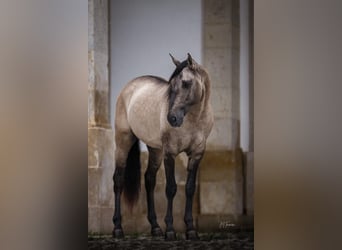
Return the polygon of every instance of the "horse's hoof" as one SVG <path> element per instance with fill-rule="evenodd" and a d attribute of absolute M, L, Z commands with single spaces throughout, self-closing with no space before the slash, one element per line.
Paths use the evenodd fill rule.
<path fill-rule="evenodd" d="M 197 230 L 190 230 L 186 232 L 186 239 L 189 240 L 199 240 L 199 237 L 197 232 L 195 231 Z"/>
<path fill-rule="evenodd" d="M 114 229 L 112 233 L 113 237 L 117 239 L 121 239 L 124 238 L 124 234 L 122 229 L 120 228 L 116 228 L 118 229 Z"/>
<path fill-rule="evenodd" d="M 165 233 L 165 240 L 169 241 L 173 241 L 176 240 L 176 235 L 175 231 L 169 231 Z"/>
<path fill-rule="evenodd" d="M 160 227 L 156 227 L 151 230 L 151 235 L 154 237 L 162 237 L 163 235 L 163 233 Z"/>

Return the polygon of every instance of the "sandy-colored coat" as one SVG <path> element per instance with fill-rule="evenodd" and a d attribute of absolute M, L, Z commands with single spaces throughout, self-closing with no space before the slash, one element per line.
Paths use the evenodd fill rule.
<path fill-rule="evenodd" d="M 120 94 L 117 100 L 115 126 L 116 134 L 123 134 L 131 132 L 139 139 L 147 145 L 153 148 L 163 149 L 164 154 L 168 153 L 174 156 L 184 151 L 189 154 L 200 153 L 204 152 L 206 140 L 211 130 L 213 123 L 213 116 L 209 98 L 210 98 L 210 86 L 208 76 L 198 80 L 200 90 L 204 95 L 198 103 L 190 107 L 189 111 L 184 118 L 182 126 L 178 127 L 172 127 L 167 120 L 167 116 L 169 105 L 167 98 L 168 84 L 164 79 L 151 76 L 143 76 L 135 79 L 127 84 Z M 126 143 L 122 140 L 126 140 L 129 138 L 116 138 L 116 143 L 121 145 Z M 185 70 L 183 74 L 185 79 L 190 73 Z"/>
<path fill-rule="evenodd" d="M 174 171 L 175 163 L 174 159 L 180 152 L 186 152 L 188 156 L 188 174 L 185 191 L 186 197 L 184 221 L 187 229 L 186 239 L 198 239 L 198 235 L 194 228 L 192 214 L 192 206 L 195 187 L 197 170 L 205 150 L 206 140 L 213 126 L 213 115 L 210 103 L 210 81 L 207 72 L 193 60 L 189 53 L 187 60 L 181 63 L 170 55 L 176 67 L 168 82 L 160 77 L 150 76 L 138 77 L 127 84 L 121 92 L 116 102 L 115 131 L 115 140 L 116 144 L 115 157 L 116 168 L 114 175 L 115 210 L 113 220 L 115 227 L 112 234 L 116 237 L 123 237 L 121 222 L 120 197 L 123 189 L 125 193 L 126 200 L 131 207 L 137 199 L 140 188 L 140 168 L 139 149 L 137 139 L 141 140 L 148 146 L 149 154 L 148 166 L 145 175 L 145 184 L 148 210 L 147 217 L 151 225 L 151 233 L 155 236 L 162 236 L 162 231 L 157 222 L 154 206 L 154 190 L 156 183 L 156 174 L 163 159 L 166 179 L 167 212 L 164 220 L 166 224 L 165 239 L 175 240 L 176 236 L 173 226 L 172 204 L 177 188 Z"/>

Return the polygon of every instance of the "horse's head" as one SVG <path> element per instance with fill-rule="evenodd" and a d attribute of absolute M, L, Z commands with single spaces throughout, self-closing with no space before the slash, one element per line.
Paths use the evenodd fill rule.
<path fill-rule="evenodd" d="M 169 82 L 169 93 L 168 91 L 169 110 L 167 116 L 168 121 L 172 127 L 179 127 L 182 125 L 184 117 L 192 106 L 196 104 L 200 103 L 203 98 L 204 94 L 204 86 L 201 75 L 199 73 L 200 65 L 198 65 L 188 52 L 188 57 L 186 61 L 180 62 L 177 60 L 170 54 L 174 64 L 176 65 L 176 69 L 171 76 Z"/>

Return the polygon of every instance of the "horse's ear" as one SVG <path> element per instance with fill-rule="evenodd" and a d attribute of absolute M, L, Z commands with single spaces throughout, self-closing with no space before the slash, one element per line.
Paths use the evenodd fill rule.
<path fill-rule="evenodd" d="M 180 61 L 179 61 L 172 56 L 170 52 L 169 54 L 172 59 L 172 60 L 175 65 L 175 66 L 179 66 L 180 65 Z"/>
<path fill-rule="evenodd" d="M 188 64 L 190 67 L 191 68 L 195 69 L 197 66 L 197 64 L 195 60 L 191 57 L 190 53 L 187 53 L 188 57 L 187 60 Z"/>

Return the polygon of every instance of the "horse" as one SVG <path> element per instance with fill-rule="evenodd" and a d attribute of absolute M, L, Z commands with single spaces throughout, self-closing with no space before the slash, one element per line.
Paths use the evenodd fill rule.
<path fill-rule="evenodd" d="M 186 238 L 192 240 L 199 239 L 198 234 L 193 224 L 192 207 L 196 184 L 196 174 L 206 147 L 206 141 L 211 131 L 213 124 L 213 114 L 210 102 L 210 80 L 207 71 L 190 56 L 189 52 L 186 59 L 182 63 L 169 54 L 176 67 L 168 82 L 160 77 L 148 75 L 138 77 L 126 84 L 117 98 L 115 120 L 115 169 L 113 177 L 115 202 L 113 221 L 114 226 L 113 237 L 118 238 L 123 238 L 124 234 L 121 223 L 121 196 L 123 192 L 125 200 L 131 209 L 139 196 L 141 174 L 139 140 L 146 144 L 149 154 L 147 170 L 144 175 L 148 209 L 147 218 L 151 226 L 151 236 L 161 237 L 165 236 L 165 240 L 176 240 L 176 233 L 173 227 L 173 200 L 177 190 L 177 185 L 175 179 L 175 157 L 183 151 L 188 155 L 187 178 L 185 189 L 186 199 L 184 221 L 186 225 Z M 156 174 L 161 164 L 164 160 L 166 184 L 167 209 L 165 218 L 166 228 L 165 235 L 157 222 L 154 204 L 154 190 L 156 182 Z"/>

